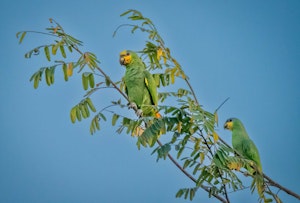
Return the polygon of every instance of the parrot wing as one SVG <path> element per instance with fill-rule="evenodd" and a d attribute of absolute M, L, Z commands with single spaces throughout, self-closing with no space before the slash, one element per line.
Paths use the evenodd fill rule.
<path fill-rule="evenodd" d="M 248 159 L 254 161 L 258 168 L 259 172 L 263 171 L 262 170 L 261 167 L 260 158 L 257 147 L 255 145 L 251 139 L 245 139 L 242 143 L 243 152 L 243 156 Z"/>
<path fill-rule="evenodd" d="M 144 70 L 145 79 L 145 83 L 148 90 L 150 94 L 151 100 L 153 105 L 157 106 L 158 104 L 158 96 L 156 83 L 152 75 L 146 70 Z"/>

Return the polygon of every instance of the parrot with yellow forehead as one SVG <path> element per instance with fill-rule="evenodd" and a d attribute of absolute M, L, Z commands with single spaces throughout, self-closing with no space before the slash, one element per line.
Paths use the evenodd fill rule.
<path fill-rule="evenodd" d="M 137 114 L 139 116 L 150 116 L 160 118 L 161 116 L 157 110 L 154 106 L 158 106 L 158 96 L 156 83 L 152 75 L 148 70 L 147 72 L 145 65 L 139 56 L 134 52 L 129 50 L 125 50 L 120 53 L 120 59 L 119 57 L 120 64 L 126 67 L 125 75 L 123 79 L 125 84 L 125 91 L 127 95 L 130 102 L 129 107 L 133 108 L 138 109 Z"/>
<path fill-rule="evenodd" d="M 224 129 L 228 129 L 228 130 L 232 131 L 232 145 L 233 149 L 237 151 L 242 157 L 247 159 L 253 161 L 255 165 L 253 168 L 247 168 L 247 169 L 253 176 L 253 178 L 252 189 L 255 183 L 257 189 L 260 196 L 260 197 L 264 197 L 263 193 L 264 189 L 264 183 L 263 178 L 262 167 L 258 150 L 253 141 L 249 137 L 243 124 L 239 119 L 235 118 L 230 118 L 228 119 L 227 119 L 224 125 Z"/>

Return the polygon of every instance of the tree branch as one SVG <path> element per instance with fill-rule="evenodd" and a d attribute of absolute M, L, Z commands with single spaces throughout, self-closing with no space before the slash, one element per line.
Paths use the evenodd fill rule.
<path fill-rule="evenodd" d="M 295 197 L 296 198 L 300 200 L 300 195 L 292 191 L 291 190 L 286 188 L 273 180 L 265 174 L 263 174 L 264 178 L 266 178 L 269 182 L 270 185 L 276 187 L 290 195 Z"/>
<path fill-rule="evenodd" d="M 268 186 L 272 186 L 275 187 L 300 200 L 300 195 L 284 187 L 278 183 L 273 180 L 265 174 L 262 176 L 267 180 Z M 93 67 L 97 70 L 104 76 L 106 80 L 108 80 L 113 87 L 115 89 L 129 102 L 130 102 L 126 94 L 123 92 L 97 64 Z M 192 181 L 197 184 L 197 180 L 180 165 L 168 152 L 167 156 L 176 167 Z M 155 35 L 154 36 L 158 37 L 157 42 L 166 50 L 168 49 L 164 47 L 164 43 L 161 37 L 157 33 L 157 31 L 153 23 L 149 19 L 145 18 L 151 29 L 155 31 Z M 226 199 L 222 196 L 213 193 L 212 195 L 219 200 L 224 203 L 230 203 L 228 196 L 225 183 L 224 186 L 224 194 Z M 199 105 L 196 95 L 190 83 L 188 78 L 184 79 L 191 92 L 193 97 L 196 104 Z M 33 31 L 26 31 L 35 33 L 48 35 L 50 36 L 61 37 L 61 33 L 57 34 L 57 30 L 55 28 L 53 31 L 54 34 L 50 33 L 39 32 Z M 72 45 L 71 45 L 73 49 L 77 51 L 81 55 L 84 57 L 86 55 L 77 47 L 76 43 Z M 207 186 L 201 184 L 200 187 L 210 194 L 211 188 Z M 225 142 L 220 136 L 219 138 L 220 142 L 226 146 L 232 149 L 232 147 Z M 58 25 L 62 32 L 66 36 L 70 36 L 65 33 L 63 29 L 57 22 L 50 18 L 50 22 L 54 21 Z M 175 59 L 170 55 L 167 50 L 168 57 L 177 63 Z M 210 148 L 205 139 L 204 139 L 207 146 L 213 157 L 213 154 Z M 163 144 L 157 139 L 158 146 L 163 146 Z M 217 109 L 216 111 L 229 99 L 227 98 Z M 133 25 L 125 24 L 126 26 L 132 26 L 133 29 L 137 26 Z M 139 27 L 143 31 L 150 31 L 141 27 Z M 198 128 L 200 132 L 202 137 L 204 138 L 201 129 Z M 219 172 L 220 178 L 223 179 L 220 170 Z M 114 33 L 114 36 L 117 31 L 121 26 L 119 26 Z M 178 63 L 178 65 L 181 70 L 181 67 Z M 139 109 L 134 109 L 135 112 Z M 79 41 L 76 42 L 80 45 Z M 105 108 L 101 110 L 105 110 Z"/>
<path fill-rule="evenodd" d="M 273 180 L 265 174 L 263 174 L 264 178 L 266 178 L 269 182 L 269 184 L 282 190 L 288 194 L 291 195 L 300 200 L 300 195 L 284 187 Z M 109 77 L 98 65 L 96 68 L 106 79 L 108 79 L 114 88 L 129 102 L 127 95 L 122 92 L 118 87 Z M 190 179 L 194 182 L 197 183 L 196 179 L 180 166 L 178 162 L 168 153 L 168 157 L 172 162 L 175 165 Z M 228 196 L 225 186 L 225 194 L 226 200 L 220 196 L 215 194 L 213 194 L 214 197 L 218 199 L 222 202 L 224 203 L 228 203 L 230 202 Z M 186 82 L 191 91 L 194 98 L 195 102 L 199 105 L 196 95 L 188 79 L 185 79 Z M 232 147 L 224 141 L 220 136 L 219 140 L 225 145 L 230 148 Z M 73 47 L 76 51 L 82 55 L 84 55 L 84 53 L 80 51 L 77 47 L 73 46 Z M 207 187 L 203 185 L 199 186 L 206 191 L 209 192 L 209 187 Z M 161 147 L 163 145 L 162 144 L 158 139 L 157 142 Z M 228 98 L 224 101 L 226 102 L 229 98 Z M 134 109 L 135 111 L 138 109 Z"/>
<path fill-rule="evenodd" d="M 195 183 L 197 183 L 197 180 L 182 167 L 168 152 L 168 157 L 175 166 L 177 166 L 177 168 L 181 171 L 190 179 Z M 213 196 L 219 200 L 224 203 L 228 203 L 230 202 L 226 200 L 220 196 L 216 194 L 212 194 Z M 209 193 L 210 191 L 209 187 L 202 185 L 200 185 L 201 188 L 205 190 L 205 191 Z M 164 146 L 163 145 L 158 139 L 157 142 L 160 146 Z"/>

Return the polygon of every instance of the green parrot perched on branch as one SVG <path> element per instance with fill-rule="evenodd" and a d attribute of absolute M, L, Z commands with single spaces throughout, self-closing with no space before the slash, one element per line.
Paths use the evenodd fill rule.
<path fill-rule="evenodd" d="M 120 53 L 120 64 L 125 66 L 126 70 L 124 78 L 125 88 L 126 93 L 130 102 L 129 107 L 135 109 L 138 116 L 150 116 L 160 118 L 161 116 L 156 108 L 154 107 L 158 105 L 158 96 L 156 83 L 152 75 L 146 69 L 145 65 L 139 56 L 134 52 L 129 50 L 125 50 Z"/>
<path fill-rule="evenodd" d="M 254 162 L 254 164 L 251 164 L 251 167 L 246 167 L 246 168 L 253 176 L 253 182 L 251 187 L 253 190 L 255 185 L 256 185 L 257 191 L 261 198 L 265 197 L 264 196 L 263 194 L 264 190 L 264 182 L 263 178 L 262 167 L 258 150 L 253 141 L 252 141 L 248 135 L 244 126 L 240 120 L 236 118 L 228 118 L 224 125 L 224 128 L 229 130 L 232 131 L 232 146 L 236 152 L 244 158 L 245 158 Z M 236 169 L 239 170 L 240 166 Z"/>

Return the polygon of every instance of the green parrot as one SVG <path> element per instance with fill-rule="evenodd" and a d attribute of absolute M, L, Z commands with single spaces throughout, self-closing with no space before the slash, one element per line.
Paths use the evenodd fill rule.
<path fill-rule="evenodd" d="M 138 109 L 137 114 L 139 116 L 152 116 L 158 118 L 162 117 L 157 110 L 157 109 L 152 107 L 158 105 L 158 96 L 156 83 L 152 75 L 146 69 L 145 65 L 139 56 L 134 52 L 129 50 L 125 50 L 120 53 L 120 64 L 125 66 L 126 70 L 124 78 L 125 88 L 126 93 L 130 102 L 129 107 L 136 109 Z"/>
<path fill-rule="evenodd" d="M 255 164 L 253 168 L 247 168 L 248 171 L 252 174 L 254 179 L 253 178 L 252 189 L 255 183 L 260 197 L 263 197 L 264 185 L 262 169 L 262 167 L 258 150 L 254 143 L 250 138 L 248 135 L 244 126 L 240 120 L 236 118 L 228 118 L 224 124 L 224 128 L 229 130 L 232 131 L 232 145 L 234 149 L 235 150 L 242 156 L 247 159 L 253 161 Z"/>

